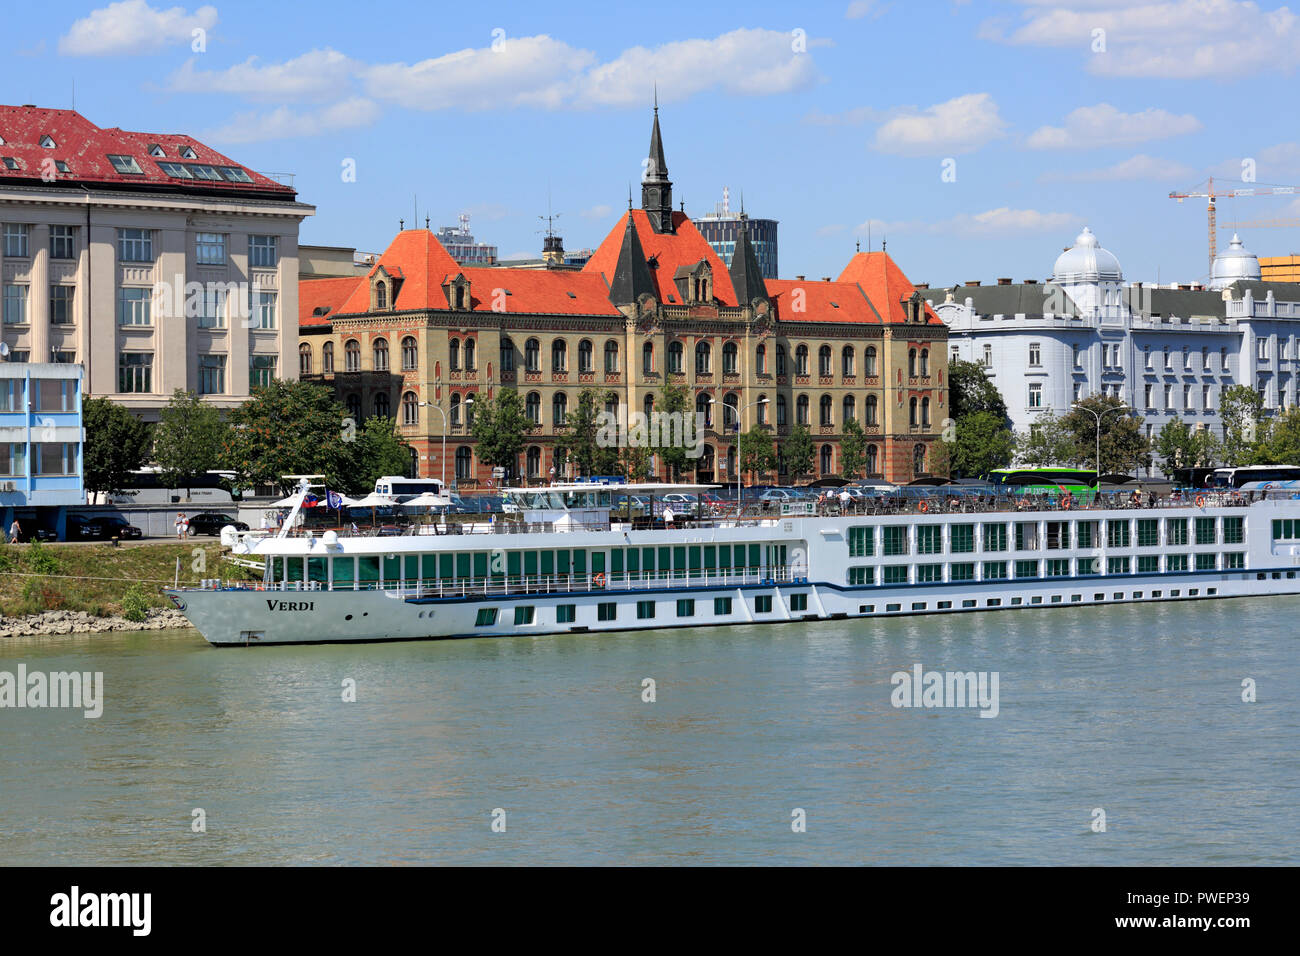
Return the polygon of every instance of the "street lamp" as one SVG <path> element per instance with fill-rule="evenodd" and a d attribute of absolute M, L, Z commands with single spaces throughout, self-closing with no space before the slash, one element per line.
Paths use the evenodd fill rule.
<path fill-rule="evenodd" d="M 1092 414 L 1096 420 L 1096 486 L 1094 495 L 1099 491 L 1101 471 L 1100 466 L 1100 427 L 1102 419 L 1112 411 L 1132 410 L 1129 406 L 1122 404 L 1108 408 L 1100 412 L 1081 404 L 1076 401 L 1072 407 Z"/>
<path fill-rule="evenodd" d="M 447 414 L 438 404 L 423 401 L 418 403 L 420 407 L 428 407 L 438 412 L 442 419 L 441 458 L 441 476 L 442 492 L 446 493 L 445 467 L 446 461 L 446 442 L 448 426 Z M 468 396 L 462 404 L 466 406 L 473 404 L 473 398 Z"/>
<path fill-rule="evenodd" d="M 769 399 L 765 396 L 743 406 L 738 412 L 736 424 L 735 463 L 737 474 L 737 519 L 741 516 L 742 507 L 741 496 L 741 465 L 739 457 L 739 444 L 744 411 L 751 407 L 768 404 Z"/>

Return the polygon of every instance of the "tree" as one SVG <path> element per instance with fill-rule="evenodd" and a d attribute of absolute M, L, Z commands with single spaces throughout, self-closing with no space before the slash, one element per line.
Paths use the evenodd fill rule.
<path fill-rule="evenodd" d="M 85 398 L 83 402 L 83 423 L 85 434 L 85 443 L 83 451 L 83 482 L 87 492 L 108 494 L 120 492 L 130 485 L 130 473 L 143 465 L 149 450 L 151 437 L 150 428 L 133 415 L 124 407 L 104 398 Z"/>
<path fill-rule="evenodd" d="M 772 471 L 776 466 L 776 455 L 770 431 L 755 423 L 748 431 L 741 433 L 739 440 L 739 459 L 741 471 L 759 477 Z"/>
<path fill-rule="evenodd" d="M 815 451 L 811 434 L 804 424 L 796 424 L 792 429 L 788 438 L 783 444 L 783 450 L 788 472 L 792 481 L 797 483 L 798 479 L 812 473 L 815 455 Z"/>
<path fill-rule="evenodd" d="M 843 478 L 858 478 L 866 467 L 866 456 L 867 440 L 862 428 L 856 418 L 847 418 L 844 423 L 843 433 L 840 444 L 841 456 L 841 469 Z"/>
<path fill-rule="evenodd" d="M 1255 446 L 1251 464 L 1300 464 L 1300 409 L 1293 405 L 1280 416 L 1263 423 L 1261 435 Z"/>
<path fill-rule="evenodd" d="M 154 428 L 154 459 L 159 467 L 161 481 L 169 488 L 185 488 L 188 498 L 194 481 L 216 466 L 219 448 L 226 428 L 217 409 L 201 400 L 194 392 L 176 388 L 168 404 L 160 412 L 158 425 Z"/>
<path fill-rule="evenodd" d="M 1235 385 L 1222 393 L 1219 409 L 1221 418 L 1224 424 L 1223 456 L 1225 465 L 1238 466 L 1251 464 L 1255 457 L 1263 419 L 1263 399 L 1256 390 L 1247 385 Z"/>
<path fill-rule="evenodd" d="M 698 459 L 690 456 L 687 452 L 698 446 L 700 437 L 694 409 L 690 402 L 690 391 L 685 385 L 673 385 L 665 380 L 654 409 L 657 416 L 658 429 L 651 428 L 652 447 L 658 459 L 661 470 L 666 470 L 669 481 L 678 481 L 683 471 L 694 467 Z"/>
<path fill-rule="evenodd" d="M 1003 422 L 1007 420 L 1007 406 L 995 384 L 989 379 L 986 368 L 981 364 L 953 358 L 948 365 L 949 405 L 951 417 L 958 422 L 966 415 L 981 412 L 990 413 Z"/>
<path fill-rule="evenodd" d="M 963 415 L 942 432 L 941 441 L 935 445 L 936 455 L 931 467 L 935 474 L 946 473 L 954 477 L 977 477 L 986 475 L 995 469 L 1007 467 L 1012 462 L 1015 449 L 1015 437 L 1004 418 L 992 411 L 973 411 Z M 941 462 L 946 462 L 947 468 L 941 468 Z"/>
<path fill-rule="evenodd" d="M 566 413 L 562 432 L 557 438 L 555 447 L 558 461 L 572 461 L 579 475 L 608 475 L 621 472 L 619 461 L 619 449 L 617 441 L 611 442 L 607 427 L 602 422 L 602 406 L 611 393 L 584 388 L 579 394 L 576 407 Z"/>
<path fill-rule="evenodd" d="M 217 466 L 234 472 L 233 486 L 243 488 L 256 484 L 281 485 L 285 474 L 321 474 L 328 486 L 354 492 L 365 488 L 354 469 L 354 457 L 349 445 L 355 440 L 356 427 L 329 387 L 305 382 L 278 380 L 254 389 L 251 397 L 230 412 L 217 457 Z"/>
<path fill-rule="evenodd" d="M 523 402 L 514 388 L 500 388 L 491 399 L 476 399 L 474 419 L 471 430 L 477 446 L 476 451 L 480 460 L 490 465 L 505 468 L 508 476 L 517 472 L 518 460 L 528 436 L 538 426 L 526 416 Z"/>
<path fill-rule="evenodd" d="M 1101 394 L 1091 396 L 1076 403 L 1077 407 L 1061 419 L 1061 424 L 1073 437 L 1074 453 L 1070 460 L 1095 466 L 1097 456 L 1098 424 L 1096 417 L 1083 409 L 1089 409 L 1100 414 L 1100 461 L 1102 474 L 1127 474 L 1139 467 L 1150 467 L 1151 459 L 1149 443 L 1142 431 L 1143 418 L 1139 415 L 1125 414 L 1123 403 L 1118 398 Z"/>
<path fill-rule="evenodd" d="M 1015 446 L 1017 459 L 1020 464 L 1037 467 L 1073 464 L 1077 459 L 1074 437 L 1055 414 L 1049 410 L 1040 414 L 1029 430 L 1015 435 Z"/>
<path fill-rule="evenodd" d="M 1194 429 L 1180 419 L 1176 417 L 1163 426 L 1154 443 L 1153 451 L 1162 459 L 1160 466 L 1165 475 L 1171 477 L 1176 469 L 1188 469 L 1213 465 L 1218 451 L 1218 443 L 1208 429 Z"/>
<path fill-rule="evenodd" d="M 398 432 L 396 420 L 383 416 L 373 416 L 367 419 L 349 447 L 352 458 L 352 470 L 355 477 L 355 490 L 362 491 L 374 488 L 377 479 L 384 476 L 406 475 L 411 463 L 411 447 Z"/>

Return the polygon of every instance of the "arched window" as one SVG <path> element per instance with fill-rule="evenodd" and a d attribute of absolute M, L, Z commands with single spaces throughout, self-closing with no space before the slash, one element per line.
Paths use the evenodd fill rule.
<path fill-rule="evenodd" d="M 528 372 L 540 372 L 540 346 L 539 341 L 535 338 L 531 338 L 526 341 L 525 350 L 525 370 Z"/>
<path fill-rule="evenodd" d="M 683 344 L 679 341 L 673 341 L 668 346 L 668 372 L 674 374 L 681 374 L 683 371 Z"/>
<path fill-rule="evenodd" d="M 712 427 L 713 423 L 713 403 L 710 396 L 706 393 L 702 392 L 696 396 L 696 408 L 697 416 L 703 415 L 702 419 L 706 427 Z"/>
<path fill-rule="evenodd" d="M 796 348 L 795 359 L 795 375 L 805 376 L 809 374 L 809 352 L 806 345 L 801 344 Z"/>
<path fill-rule="evenodd" d="M 355 424 L 361 421 L 361 400 L 359 396 L 355 394 L 350 394 L 346 400 L 346 404 L 349 416 Z"/>
<path fill-rule="evenodd" d="M 879 474 L 879 466 L 878 462 L 879 456 L 878 447 L 874 444 L 867 446 L 866 455 L 866 474 L 873 475 Z"/>
<path fill-rule="evenodd" d="M 334 373 L 334 346 L 332 342 L 326 342 L 322 347 L 322 373 Z"/>
<path fill-rule="evenodd" d="M 350 372 L 360 372 L 360 346 L 356 339 L 352 339 L 345 342 L 345 371 Z"/>
<path fill-rule="evenodd" d="M 450 412 L 449 419 L 451 426 L 456 427 L 461 424 L 461 398 L 459 394 L 454 392 L 450 394 L 449 402 L 450 404 Z"/>
<path fill-rule="evenodd" d="M 779 376 L 785 376 L 787 373 L 787 357 L 785 347 L 781 345 L 776 345 L 775 370 L 775 374 Z"/>
<path fill-rule="evenodd" d="M 402 423 L 409 426 L 418 425 L 419 418 L 418 401 L 416 394 L 409 391 L 403 394 L 402 403 Z"/>
<path fill-rule="evenodd" d="M 909 402 L 909 422 L 910 426 L 915 427 L 919 425 L 918 414 L 918 398 L 912 397 Z"/>
<path fill-rule="evenodd" d="M 825 444 L 821 446 L 819 458 L 820 472 L 823 476 L 832 473 L 833 457 L 833 452 L 830 444 Z"/>
<path fill-rule="evenodd" d="M 515 368 L 515 353 L 513 343 L 511 339 L 507 337 L 502 337 L 500 344 L 500 367 L 503 372 L 513 372 Z"/>
<path fill-rule="evenodd" d="M 874 377 L 878 375 L 877 364 L 877 352 L 875 346 L 869 346 L 865 349 L 864 358 L 864 376 L 869 377 Z"/>
<path fill-rule="evenodd" d="M 842 405 L 842 415 L 844 424 L 856 418 L 856 404 L 854 396 L 850 395 L 846 395 L 843 400 Z"/>
<path fill-rule="evenodd" d="M 929 397 L 923 397 L 921 404 L 921 422 L 922 426 L 927 428 L 931 425 L 930 418 L 930 401 Z"/>
<path fill-rule="evenodd" d="M 531 446 L 527 449 L 526 456 L 526 472 L 528 478 L 534 480 L 539 478 L 541 474 L 541 468 L 542 452 L 540 447 L 536 446 Z"/>
<path fill-rule="evenodd" d="M 920 355 L 920 372 L 921 376 L 927 376 L 930 374 L 929 367 L 929 349 L 922 349 Z"/>
<path fill-rule="evenodd" d="M 855 354 L 852 346 L 845 346 L 842 351 L 842 375 L 849 377 L 855 375 Z"/>
<path fill-rule="evenodd" d="M 619 372 L 619 361 L 618 346 L 615 341 L 611 340 L 605 344 L 604 351 L 604 370 L 607 375 Z"/>
<path fill-rule="evenodd" d="M 405 372 L 418 369 L 418 349 L 416 339 L 411 336 L 407 336 L 402 339 L 402 367 Z"/>
<path fill-rule="evenodd" d="M 593 370 L 593 348 L 592 343 L 588 340 L 584 339 L 579 343 L 578 352 L 578 369 L 579 373 L 591 373 Z"/>
<path fill-rule="evenodd" d="M 724 408 L 724 427 L 730 431 L 737 422 L 739 415 L 738 411 L 739 401 L 736 393 L 729 393 L 724 396 L 723 402 Z"/>
<path fill-rule="evenodd" d="M 917 377 L 917 350 L 915 348 L 909 349 L 908 356 L 908 373 L 909 377 Z"/>
<path fill-rule="evenodd" d="M 449 351 L 449 368 L 452 372 L 460 370 L 460 344 L 458 339 L 454 338 L 449 341 L 448 347 Z"/>
<path fill-rule="evenodd" d="M 552 410 L 553 424 L 557 429 L 565 426 L 567 414 L 567 395 L 563 392 L 558 392 L 553 396 L 552 405 Z"/>
<path fill-rule="evenodd" d="M 389 353 L 387 340 L 383 338 L 377 338 L 373 345 L 373 366 L 375 371 L 387 371 L 389 368 Z"/>
<path fill-rule="evenodd" d="M 565 340 L 561 339 L 555 339 L 552 344 L 552 366 L 553 372 L 562 373 L 567 372 L 567 344 Z"/>
<path fill-rule="evenodd" d="M 702 453 L 699 459 L 699 463 L 697 467 L 697 474 L 705 473 L 711 475 L 714 471 L 716 462 L 715 459 L 715 453 L 712 445 L 705 443 L 702 448 Z"/>
<path fill-rule="evenodd" d="M 655 370 L 654 365 L 654 346 L 647 341 L 643 346 L 642 352 L 643 356 L 643 373 L 647 375 L 653 374 Z"/>
<path fill-rule="evenodd" d="M 707 375 L 711 373 L 711 349 L 709 343 L 701 341 L 697 345 L 695 351 L 695 370 L 697 375 Z"/>
<path fill-rule="evenodd" d="M 299 348 L 300 368 L 300 375 L 312 375 L 312 350 L 310 345 L 306 343 L 302 343 Z"/>
<path fill-rule="evenodd" d="M 822 345 L 819 350 L 819 375 L 825 377 L 833 375 L 832 358 L 832 351 L 829 345 Z"/>
<path fill-rule="evenodd" d="M 733 375 L 738 373 L 738 350 L 735 343 L 729 342 L 723 346 L 723 374 Z"/>
<path fill-rule="evenodd" d="M 874 426 L 879 424 L 878 417 L 878 400 L 876 395 L 869 395 L 866 400 L 865 409 L 865 419 L 864 424 L 870 426 Z"/>
<path fill-rule="evenodd" d="M 387 309 L 387 286 L 382 282 L 378 282 L 375 287 L 376 295 L 376 305 L 377 309 Z"/>
<path fill-rule="evenodd" d="M 654 411 L 654 394 L 646 394 L 644 401 L 644 412 L 648 424 Z"/>
<path fill-rule="evenodd" d="M 758 425 L 766 425 L 768 422 L 768 415 L 767 413 L 768 403 L 765 395 L 760 394 L 755 406 Z"/>
<path fill-rule="evenodd" d="M 819 423 L 823 426 L 829 426 L 833 424 L 833 401 L 831 395 L 827 394 L 821 397 L 819 405 Z"/>
<path fill-rule="evenodd" d="M 386 418 L 389 417 L 391 412 L 389 395 L 383 391 L 375 395 L 373 401 L 374 416 Z"/>
<path fill-rule="evenodd" d="M 472 471 L 472 454 L 469 447 L 465 446 L 459 446 L 455 453 L 455 475 L 458 480 L 470 480 Z"/>
<path fill-rule="evenodd" d="M 526 399 L 526 414 L 529 421 L 540 424 L 541 420 L 541 398 L 539 392 L 529 392 Z"/>
<path fill-rule="evenodd" d="M 799 395 L 796 401 L 796 424 L 805 426 L 809 424 L 809 398 L 805 395 Z"/>
<path fill-rule="evenodd" d="M 784 426 L 788 424 L 787 401 L 785 395 L 778 395 L 776 403 L 776 422 L 778 426 Z"/>
<path fill-rule="evenodd" d="M 760 345 L 756 347 L 755 360 L 755 367 L 756 373 L 761 375 L 766 374 L 766 349 L 764 345 Z"/>
<path fill-rule="evenodd" d="M 412 478 L 416 478 L 420 477 L 419 470 L 419 455 L 417 450 L 413 447 L 408 449 L 409 453 L 409 459 L 407 472 L 406 476 Z"/>
<path fill-rule="evenodd" d="M 915 477 L 923 477 L 926 473 L 926 446 L 923 444 L 918 444 L 914 447 L 913 458 L 913 468 Z"/>
<path fill-rule="evenodd" d="M 476 348 L 474 339 L 468 338 L 464 341 L 463 352 L 463 360 L 465 371 L 474 371 L 476 367 L 475 360 L 475 354 Z"/>

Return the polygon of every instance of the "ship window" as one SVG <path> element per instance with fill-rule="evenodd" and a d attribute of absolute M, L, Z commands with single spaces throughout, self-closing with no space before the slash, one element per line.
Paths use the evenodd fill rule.
<path fill-rule="evenodd" d="M 358 561 L 358 582 L 364 587 L 372 587 L 379 579 L 379 556 L 359 556 Z"/>
<path fill-rule="evenodd" d="M 514 622 L 516 626 L 534 624 L 535 612 L 535 606 L 517 606 L 514 610 Z"/>
<path fill-rule="evenodd" d="M 557 615 L 556 617 L 557 623 L 573 623 L 576 619 L 576 605 L 572 604 L 564 604 L 556 606 Z"/>
<path fill-rule="evenodd" d="M 334 589 L 349 589 L 353 587 L 355 572 L 355 558 L 350 556 L 332 558 L 332 576 Z"/>
<path fill-rule="evenodd" d="M 598 621 L 612 621 L 616 619 L 617 615 L 617 604 L 614 602 L 602 602 L 598 604 Z"/>
<path fill-rule="evenodd" d="M 808 595 L 804 593 L 790 595 L 790 609 L 793 611 L 807 611 L 807 599 Z"/>
<path fill-rule="evenodd" d="M 655 602 L 651 600 L 646 601 L 637 601 L 637 619 L 653 619 L 655 616 Z"/>
<path fill-rule="evenodd" d="M 497 608 L 480 608 L 477 613 L 475 627 L 483 627 L 492 626 L 496 624 Z"/>
<path fill-rule="evenodd" d="M 886 605 L 886 612 L 895 612 L 901 610 L 901 605 L 896 603 L 891 603 Z M 971 606 L 974 606 L 974 601 L 970 602 Z"/>
<path fill-rule="evenodd" d="M 772 599 L 771 595 L 757 595 L 754 599 L 756 613 L 770 613 L 772 609 Z"/>
<path fill-rule="evenodd" d="M 728 597 L 719 597 L 714 599 L 714 611 L 715 615 L 728 615 L 732 614 L 732 598 Z"/>
<path fill-rule="evenodd" d="M 695 613 L 695 601 L 692 599 L 680 599 L 676 602 L 677 617 L 693 617 Z"/>

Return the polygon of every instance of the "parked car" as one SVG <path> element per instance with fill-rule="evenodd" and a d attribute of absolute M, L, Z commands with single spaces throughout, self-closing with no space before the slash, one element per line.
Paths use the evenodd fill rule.
<path fill-rule="evenodd" d="M 759 500 L 767 504 L 771 504 L 778 505 L 783 502 L 793 501 L 798 500 L 801 496 L 792 489 L 780 488 L 772 488 L 765 492 L 760 496 Z"/>
<path fill-rule="evenodd" d="M 88 516 L 83 514 L 68 514 L 66 519 L 65 530 L 66 539 L 70 541 L 102 540 L 104 527 L 100 518 Z"/>
<path fill-rule="evenodd" d="M 20 526 L 21 532 L 19 536 L 19 542 L 30 542 L 34 540 L 41 542 L 50 542 L 58 540 L 57 532 L 53 529 L 41 526 L 37 526 L 32 522 L 23 523 L 20 519 Z"/>
<path fill-rule="evenodd" d="M 195 535 L 205 535 L 214 536 L 219 535 L 223 527 L 230 525 L 241 531 L 246 531 L 250 529 L 246 523 L 239 521 L 224 513 L 214 512 L 201 512 L 189 517 L 190 534 Z"/>
<path fill-rule="evenodd" d="M 114 538 L 123 539 L 138 539 L 143 538 L 143 533 L 140 528 L 129 523 L 123 515 L 108 515 L 106 516 L 96 516 L 95 520 L 99 522 L 102 540 L 110 540 Z"/>

